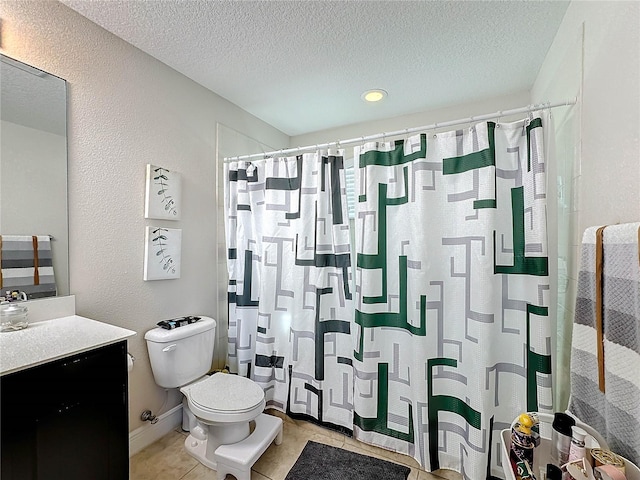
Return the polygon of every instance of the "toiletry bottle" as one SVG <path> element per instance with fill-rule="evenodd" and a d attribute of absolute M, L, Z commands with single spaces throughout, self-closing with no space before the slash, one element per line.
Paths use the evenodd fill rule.
<path fill-rule="evenodd" d="M 565 464 L 568 460 L 572 436 L 572 432 L 571 428 L 575 425 L 575 421 L 573 417 L 561 412 L 554 413 L 551 448 L 550 454 L 551 456 L 551 463 L 560 467 Z"/>
<path fill-rule="evenodd" d="M 511 465 L 517 480 L 536 480 L 533 471 L 533 464 L 534 448 L 538 446 L 540 442 L 540 438 L 538 433 L 531 429 L 538 422 L 528 414 L 524 413 L 519 416 L 518 420 L 511 429 L 511 440 L 510 457 Z"/>
<path fill-rule="evenodd" d="M 568 461 L 580 460 L 585 457 L 585 439 L 587 432 L 581 428 L 573 425 L 572 430 L 572 438 L 570 448 L 569 457 Z"/>

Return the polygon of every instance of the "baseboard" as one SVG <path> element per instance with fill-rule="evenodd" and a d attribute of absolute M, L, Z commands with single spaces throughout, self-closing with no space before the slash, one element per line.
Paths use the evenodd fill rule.
<path fill-rule="evenodd" d="M 133 456 L 141 450 L 158 440 L 182 424 L 182 406 L 181 404 L 158 416 L 158 421 L 154 424 L 148 423 L 129 433 L 129 457 Z"/>

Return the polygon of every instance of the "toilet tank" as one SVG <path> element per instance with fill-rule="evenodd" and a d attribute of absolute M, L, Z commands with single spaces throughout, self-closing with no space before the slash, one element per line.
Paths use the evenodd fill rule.
<path fill-rule="evenodd" d="M 166 388 L 177 388 L 185 385 L 208 373 L 211 367 L 214 348 L 216 323 L 214 319 L 201 316 L 200 321 L 170 330 L 158 327 L 148 331 L 145 336 L 155 382 L 160 386 Z"/>

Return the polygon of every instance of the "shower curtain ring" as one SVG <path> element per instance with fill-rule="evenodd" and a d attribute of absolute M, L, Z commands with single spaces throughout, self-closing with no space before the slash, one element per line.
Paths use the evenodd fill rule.
<path fill-rule="evenodd" d="M 536 108 L 536 105 L 534 104 L 530 104 L 532 105 L 529 105 L 528 118 L 530 122 L 533 118 L 533 112 Z"/>

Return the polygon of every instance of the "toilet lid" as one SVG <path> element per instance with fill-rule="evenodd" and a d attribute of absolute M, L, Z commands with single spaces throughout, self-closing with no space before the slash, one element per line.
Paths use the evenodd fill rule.
<path fill-rule="evenodd" d="M 261 387 L 249 379 L 235 375 L 230 374 L 216 373 L 207 379 L 192 386 L 189 390 L 189 396 L 191 401 L 198 407 L 204 410 L 215 412 L 247 412 L 257 407 L 264 400 L 264 393 Z"/>

